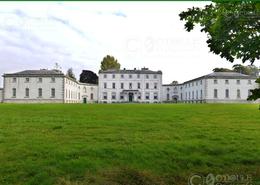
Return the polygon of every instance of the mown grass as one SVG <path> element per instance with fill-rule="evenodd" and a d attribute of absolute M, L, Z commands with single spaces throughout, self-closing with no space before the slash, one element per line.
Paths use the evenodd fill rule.
<path fill-rule="evenodd" d="M 30 105 L 0 104 L 0 184 L 29 184 L 34 185 L 43 184 L 70 185 L 74 184 L 113 185 L 146 185 L 187 184 L 188 177 L 193 173 L 202 174 L 250 174 L 255 184 L 260 184 L 260 112 L 257 105 L 189 104 L 160 104 L 156 105 L 136 104 L 119 104 L 73 105 L 54 104 Z"/>

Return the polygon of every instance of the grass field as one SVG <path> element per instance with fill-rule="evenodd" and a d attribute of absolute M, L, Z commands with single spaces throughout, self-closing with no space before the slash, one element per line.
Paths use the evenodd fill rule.
<path fill-rule="evenodd" d="M 100 185 L 149 185 L 158 184 L 162 185 L 175 184 L 179 185 L 187 184 L 188 178 L 193 173 L 205 175 L 209 173 L 218 174 L 251 174 L 254 184 L 260 184 L 260 112 L 257 105 L 187 104 L 162 104 L 158 105 L 136 104 L 111 105 L 107 104 L 85 105 L 76 104 L 64 105 L 60 104 L 52 105 L 22 105 L 0 104 L 0 184 L 27 184 L 36 185 L 40 184 L 71 185 L 87 184 Z"/>

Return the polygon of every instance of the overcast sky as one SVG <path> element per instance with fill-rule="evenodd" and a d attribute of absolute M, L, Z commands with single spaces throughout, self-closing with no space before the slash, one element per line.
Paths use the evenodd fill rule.
<path fill-rule="evenodd" d="M 57 61 L 64 72 L 71 66 L 78 77 L 82 69 L 92 70 L 97 73 L 100 67 L 100 63 L 103 57 L 108 54 L 115 56 L 121 64 L 121 68 L 136 68 L 147 67 L 153 70 L 163 70 L 163 83 L 169 83 L 174 80 L 181 82 L 209 73 L 216 67 L 227 67 L 231 68 L 233 64 L 230 63 L 216 55 L 210 53 L 205 41 L 207 37 L 205 33 L 201 33 L 199 27 L 189 33 L 184 30 L 184 22 L 180 21 L 178 14 L 182 11 L 193 6 L 203 6 L 210 2 L 61 2 L 0 2 L 0 74 L 15 72 L 27 69 L 38 69 L 45 68 L 52 69 Z M 0 80 L 0 88 L 2 85 L 2 77 Z"/>

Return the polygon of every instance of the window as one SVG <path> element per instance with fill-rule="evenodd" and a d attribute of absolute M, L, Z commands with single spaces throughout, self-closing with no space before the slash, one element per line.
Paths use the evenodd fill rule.
<path fill-rule="evenodd" d="M 91 100 L 95 99 L 94 98 L 94 94 L 92 92 L 91 94 Z"/>
<path fill-rule="evenodd" d="M 200 80 L 200 84 L 202 85 L 202 80 Z"/>
<path fill-rule="evenodd" d="M 214 89 L 214 98 L 218 98 L 218 93 L 217 89 Z"/>
<path fill-rule="evenodd" d="M 112 88 L 115 89 L 116 88 L 116 84 L 114 83 L 112 83 Z"/>
<path fill-rule="evenodd" d="M 156 78 L 157 80 L 157 75 L 156 74 L 153 76 L 155 80 Z"/>
<path fill-rule="evenodd" d="M 17 78 L 13 78 L 12 81 L 14 83 L 16 83 L 17 82 Z"/>
<path fill-rule="evenodd" d="M 140 74 L 137 74 L 137 78 L 139 79 L 140 78 Z"/>
<path fill-rule="evenodd" d="M 147 73 L 146 78 L 147 79 L 149 79 L 149 75 Z"/>
<path fill-rule="evenodd" d="M 249 81 L 248 79 L 248 84 L 252 84 L 250 79 Z"/>
<path fill-rule="evenodd" d="M 38 78 L 38 83 L 42 83 L 42 78 Z"/>
<path fill-rule="evenodd" d="M 84 93 L 88 92 L 87 91 L 86 87 L 84 87 Z"/>
<path fill-rule="evenodd" d="M 28 98 L 29 96 L 29 88 L 26 88 L 25 91 L 25 97 Z"/>
<path fill-rule="evenodd" d="M 25 78 L 25 82 L 28 83 L 29 82 L 29 78 Z"/>
<path fill-rule="evenodd" d="M 196 81 L 196 86 L 198 86 L 198 81 Z"/>
<path fill-rule="evenodd" d="M 241 98 L 240 89 L 237 89 L 237 98 L 240 99 Z"/>
<path fill-rule="evenodd" d="M 121 89 L 124 89 L 124 83 L 121 83 Z"/>
<path fill-rule="evenodd" d="M 145 97 L 147 101 L 148 100 L 150 99 L 149 95 L 150 97 L 149 93 L 145 93 Z"/>
<path fill-rule="evenodd" d="M 42 97 L 42 88 L 39 88 L 38 91 L 38 97 Z"/>
<path fill-rule="evenodd" d="M 142 88 L 141 87 L 141 84 L 139 82 L 138 84 L 138 89 Z"/>
<path fill-rule="evenodd" d="M 192 82 L 192 86 L 194 86 L 194 82 Z"/>
<path fill-rule="evenodd" d="M 169 102 L 170 98 L 170 94 L 167 94 L 167 99 Z"/>
<path fill-rule="evenodd" d="M 183 94 L 181 92 L 180 96 L 181 94 L 181 100 L 183 100 Z"/>
<path fill-rule="evenodd" d="M 104 89 L 108 88 L 107 87 L 107 83 L 104 83 Z"/>
<path fill-rule="evenodd" d="M 215 78 L 214 80 L 214 84 L 217 84 L 218 82 Z"/>
<path fill-rule="evenodd" d="M 107 76 L 108 75 L 104 74 L 104 78 L 107 78 Z"/>
<path fill-rule="evenodd" d="M 192 99 L 194 99 L 194 91 L 192 91 Z"/>
<path fill-rule="evenodd" d="M 103 99 L 106 100 L 107 98 L 107 92 L 103 92 Z"/>
<path fill-rule="evenodd" d="M 229 84 L 229 80 L 225 80 L 225 84 Z"/>
<path fill-rule="evenodd" d="M 123 100 L 124 99 L 124 95 L 122 94 L 120 94 L 120 99 Z"/>
<path fill-rule="evenodd" d="M 115 74 L 113 74 L 112 76 L 113 80 L 115 78 Z"/>
<path fill-rule="evenodd" d="M 238 85 L 240 84 L 240 80 L 238 80 L 236 81 Z"/>
<path fill-rule="evenodd" d="M 130 80 L 132 77 L 131 73 L 129 76 Z"/>
<path fill-rule="evenodd" d="M 157 89 L 157 83 L 154 83 L 154 89 Z"/>
<path fill-rule="evenodd" d="M 141 94 L 139 94 L 138 97 L 139 101 L 141 98 Z"/>
<path fill-rule="evenodd" d="M 201 89 L 200 99 L 202 99 L 203 95 L 203 91 Z"/>
<path fill-rule="evenodd" d="M 116 98 L 116 92 L 112 92 L 112 99 L 115 100 Z"/>
<path fill-rule="evenodd" d="M 51 97 L 54 98 L 55 96 L 55 88 L 52 88 L 51 91 Z"/>
<path fill-rule="evenodd" d="M 154 93 L 154 100 L 158 100 L 158 93 Z"/>
<path fill-rule="evenodd" d="M 53 76 L 51 79 L 52 84 L 53 83 L 55 82 L 55 78 Z"/>
<path fill-rule="evenodd" d="M 196 89 L 196 99 L 198 99 L 198 91 Z"/>
<path fill-rule="evenodd" d="M 12 95 L 14 99 L 16 96 L 16 88 L 13 88 L 12 91 Z"/>
<path fill-rule="evenodd" d="M 149 89 L 149 83 L 146 83 L 146 89 Z"/>
<path fill-rule="evenodd" d="M 132 89 L 132 83 L 129 83 L 129 89 Z"/>
<path fill-rule="evenodd" d="M 226 89 L 225 92 L 225 97 L 228 98 L 229 98 L 229 89 Z"/>
<path fill-rule="evenodd" d="M 190 91 L 189 94 L 189 101 L 191 99 L 190 96 Z"/>
<path fill-rule="evenodd" d="M 121 78 L 124 78 L 124 76 L 125 75 L 121 74 Z"/>

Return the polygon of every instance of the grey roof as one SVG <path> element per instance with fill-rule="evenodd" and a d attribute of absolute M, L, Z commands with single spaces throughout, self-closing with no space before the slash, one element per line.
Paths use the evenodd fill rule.
<path fill-rule="evenodd" d="M 25 70 L 20 72 L 14 73 L 5 74 L 3 75 L 4 77 L 7 76 L 64 76 L 64 75 L 61 71 L 57 70 L 52 70 L 42 69 L 40 70 Z"/>
<path fill-rule="evenodd" d="M 254 79 L 258 78 L 256 76 L 252 76 L 239 73 L 235 72 L 214 72 L 209 74 L 190 80 L 183 83 L 183 84 L 198 80 L 205 79 Z"/>
<path fill-rule="evenodd" d="M 109 70 L 101 70 L 100 69 L 99 74 L 101 73 L 112 74 L 162 74 L 162 71 L 153 71 L 146 68 L 142 68 L 141 70 L 136 69 L 130 70 L 129 69 L 117 70 L 113 69 Z"/>

